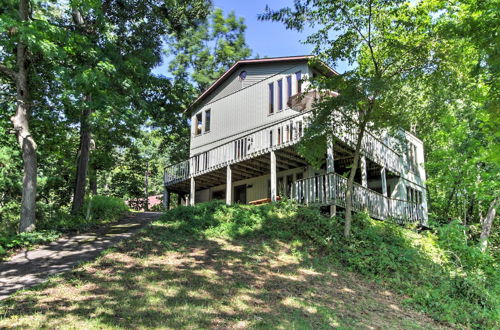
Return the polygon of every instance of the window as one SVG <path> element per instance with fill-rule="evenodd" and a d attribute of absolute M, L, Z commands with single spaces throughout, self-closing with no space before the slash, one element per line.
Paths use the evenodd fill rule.
<path fill-rule="evenodd" d="M 411 170 L 415 172 L 417 171 L 418 166 L 417 153 L 417 149 L 416 145 L 410 142 L 408 142 L 408 158 L 410 169 Z"/>
<path fill-rule="evenodd" d="M 423 199 L 422 192 L 418 190 L 407 186 L 406 189 L 407 197 L 407 201 L 419 205 L 421 204 Z"/>
<path fill-rule="evenodd" d="M 273 114 L 274 112 L 274 83 L 269 83 L 269 114 Z"/>
<path fill-rule="evenodd" d="M 239 75 L 240 80 L 244 80 L 246 78 L 247 74 L 247 72 L 245 71 L 241 71 Z"/>
<path fill-rule="evenodd" d="M 283 82 L 281 78 L 279 81 L 278 79 L 278 109 L 279 111 L 283 110 Z"/>
<path fill-rule="evenodd" d="M 302 76 L 301 71 L 299 71 L 295 73 L 297 82 L 297 93 L 301 93 L 302 91 Z"/>
<path fill-rule="evenodd" d="M 195 135 L 200 135 L 202 132 L 203 123 L 202 120 L 202 113 L 198 113 L 196 116 L 195 127 Z"/>
<path fill-rule="evenodd" d="M 209 109 L 205 111 L 205 132 L 209 132 L 210 131 L 211 121 L 211 110 Z"/>
<path fill-rule="evenodd" d="M 269 132 L 270 134 L 269 138 L 270 136 L 270 147 L 274 146 L 273 145 L 273 131 L 272 130 Z"/>
<path fill-rule="evenodd" d="M 290 75 L 286 77 L 287 81 L 287 101 L 292 95 L 292 76 Z"/>

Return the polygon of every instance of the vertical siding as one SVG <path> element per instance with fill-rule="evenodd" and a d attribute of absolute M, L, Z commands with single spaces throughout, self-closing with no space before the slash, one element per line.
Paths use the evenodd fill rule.
<path fill-rule="evenodd" d="M 286 77 L 300 70 L 304 79 L 308 78 L 308 67 L 306 62 L 302 63 L 291 63 L 287 65 L 260 65 L 266 69 L 259 67 L 259 74 L 252 74 L 253 66 L 247 66 L 247 77 L 244 81 L 255 79 L 262 79 L 257 82 L 235 92 L 230 92 L 230 86 L 236 86 L 235 80 L 239 82 L 239 74 L 240 70 L 236 71 L 228 81 L 226 87 L 216 90 L 212 99 L 198 107 L 198 111 L 193 113 L 192 121 L 191 156 L 203 152 L 235 138 L 239 135 L 244 135 L 260 127 L 296 114 L 297 113 L 286 106 L 286 93 L 283 93 L 283 110 L 278 113 L 277 90 L 277 83 L 274 84 L 275 92 L 275 114 L 269 115 L 269 103 L 268 86 L 269 82 L 275 82 L 280 79 L 284 79 L 284 87 L 286 91 Z M 195 114 L 206 109 L 211 109 L 211 129 L 210 133 L 194 136 Z M 293 80 L 293 90 L 295 95 L 297 81 Z"/>

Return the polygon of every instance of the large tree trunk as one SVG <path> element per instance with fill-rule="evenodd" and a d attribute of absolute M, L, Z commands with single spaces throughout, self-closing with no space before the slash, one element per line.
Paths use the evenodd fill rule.
<path fill-rule="evenodd" d="M 482 223 L 482 228 L 480 238 L 480 247 L 483 252 L 486 250 L 487 246 L 487 241 L 490 235 L 492 225 L 496 214 L 496 210 L 498 206 L 500 199 L 499 197 L 495 197 L 495 198 L 491 203 L 489 207 L 488 212 L 485 218 Z"/>
<path fill-rule="evenodd" d="M 359 162 L 361 150 L 362 139 L 363 139 L 366 127 L 366 121 L 363 121 L 360 125 L 358 129 L 357 140 L 355 148 L 354 158 L 347 182 L 346 194 L 345 207 L 345 215 L 344 236 L 347 240 L 351 234 L 352 212 L 352 198 L 354 182 L 355 177 Z"/>
<path fill-rule="evenodd" d="M 91 135 L 90 120 L 91 110 L 86 105 L 82 113 L 80 124 L 80 145 L 77 160 L 77 165 L 74 195 L 72 207 L 72 213 L 74 214 L 81 210 L 84 202 L 86 188 L 86 184 L 91 144 Z"/>
<path fill-rule="evenodd" d="M 23 166 L 24 167 L 22 196 L 19 230 L 21 232 L 33 231 L 35 228 L 35 217 L 37 178 L 37 146 L 31 133 L 29 127 L 29 119 L 31 115 L 30 104 L 30 97 L 28 79 L 28 71 L 27 48 L 23 43 L 19 42 L 17 46 L 17 61 L 18 71 L 16 76 L 17 102 L 16 114 L 11 119 L 18 142 L 22 150 Z M 19 13 L 21 21 L 27 21 L 29 18 L 29 1 L 25 0 L 19 1 Z"/>

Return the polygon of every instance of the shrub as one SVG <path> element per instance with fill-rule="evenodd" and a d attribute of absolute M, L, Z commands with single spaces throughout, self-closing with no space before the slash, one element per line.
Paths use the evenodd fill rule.
<path fill-rule="evenodd" d="M 62 232 L 87 230 L 98 225 L 115 221 L 127 212 L 128 208 L 124 202 L 118 198 L 102 196 L 95 196 L 90 199 L 86 199 L 81 214 L 72 215 L 67 208 L 60 209 L 52 213 L 47 211 L 51 207 L 43 206 L 37 210 L 46 210 L 41 214 L 37 214 L 36 232 L 16 234 L 16 230 L 18 219 L 17 213 L 15 221 L 3 221 L 7 218 L 2 214 L 2 222 L 16 224 L 9 227 L 13 227 L 0 233 L 0 257 L 4 256 L 11 250 L 22 247 L 28 247 L 36 244 L 45 243 L 53 240 L 60 236 Z"/>
<path fill-rule="evenodd" d="M 60 233 L 52 230 L 43 230 L 41 231 L 29 232 L 6 236 L 0 237 L 0 258 L 5 256 L 9 250 L 25 247 L 31 246 L 35 244 L 47 243 L 56 239 L 60 236 Z"/>

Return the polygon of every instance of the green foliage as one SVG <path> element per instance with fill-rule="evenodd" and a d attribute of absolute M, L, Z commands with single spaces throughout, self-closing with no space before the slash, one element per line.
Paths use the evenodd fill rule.
<path fill-rule="evenodd" d="M 88 230 L 118 220 L 129 210 L 127 205 L 120 199 L 112 197 L 100 196 L 95 196 L 86 200 L 83 208 L 80 214 L 72 215 L 67 208 L 58 208 L 55 212 L 51 212 L 50 206 L 45 209 L 40 204 L 37 208 L 38 212 L 37 217 L 37 228 L 40 230 L 33 232 L 16 234 L 17 224 L 17 206 L 8 213 L 12 219 L 12 224 L 10 229 L 4 228 L 0 235 L 0 258 L 5 255 L 11 250 L 48 242 L 55 240 L 63 233 L 68 232 Z M 2 217 L 7 213 L 2 212 Z M 5 224 L 11 223 L 7 221 Z M 2 221 L 5 221 L 3 217 Z"/>
<path fill-rule="evenodd" d="M 7 255 L 8 251 L 18 249 L 18 248 L 29 247 L 36 244 L 40 244 L 50 242 L 58 238 L 62 233 L 52 230 L 40 230 L 42 231 L 26 232 L 15 235 L 4 236 L 0 236 L 0 259 L 6 255 Z"/>
<path fill-rule="evenodd" d="M 467 228 L 456 222 L 443 226 L 434 232 L 417 233 L 415 228 L 402 226 L 389 222 L 376 221 L 361 213 L 353 222 L 353 235 L 347 242 L 343 237 L 343 219 L 324 216 L 318 208 L 299 207 L 289 202 L 258 206 L 236 205 L 228 206 L 218 200 L 189 207 L 181 206 L 167 212 L 160 218 L 160 222 L 170 222 L 177 231 L 187 236 L 236 238 L 244 236 L 257 236 L 294 241 L 294 245 L 365 276 L 370 279 L 379 281 L 408 296 L 408 303 L 440 321 L 472 328 L 492 328 L 500 322 L 498 309 L 500 291 L 498 286 L 500 275 L 497 262 L 491 254 L 483 253 L 476 247 L 476 243 L 467 241 Z"/>

